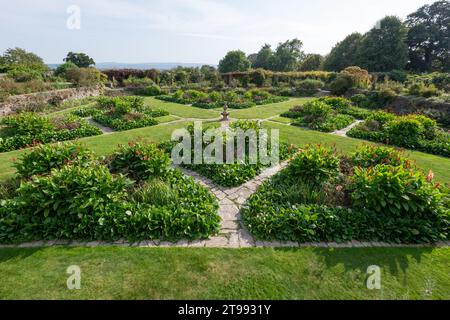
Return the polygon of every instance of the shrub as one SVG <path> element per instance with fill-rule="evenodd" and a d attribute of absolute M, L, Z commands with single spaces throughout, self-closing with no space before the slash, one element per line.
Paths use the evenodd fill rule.
<path fill-rule="evenodd" d="M 441 94 L 437 87 L 433 84 L 427 85 L 422 82 L 415 82 L 408 88 L 408 92 L 410 95 L 423 97 L 428 98 L 435 96 L 439 96 Z"/>
<path fill-rule="evenodd" d="M 70 61 L 68 61 L 58 66 L 56 70 L 55 71 L 55 76 L 59 76 L 66 77 L 67 70 L 79 68 L 78 67 L 78 66 L 72 62 Z"/>
<path fill-rule="evenodd" d="M 131 89 L 142 89 L 150 87 L 154 85 L 155 84 L 153 80 L 149 78 L 143 77 L 145 78 L 140 78 L 132 76 L 130 76 L 130 77 L 124 80 L 123 81 L 123 85 L 128 88 Z"/>
<path fill-rule="evenodd" d="M 392 240 L 396 239 L 408 242 L 433 242 L 442 239 L 442 224 L 448 222 L 448 214 L 442 206 L 442 195 L 439 189 L 420 173 L 416 173 L 400 166 L 396 167 L 384 165 L 380 165 L 373 168 L 365 169 L 356 169 L 350 187 L 353 206 L 358 210 L 368 210 L 377 215 L 376 219 L 383 225 L 384 230 L 380 229 L 381 233 L 393 233 L 388 237 Z"/>
<path fill-rule="evenodd" d="M 328 180 L 336 177 L 339 173 L 340 160 L 332 149 L 320 146 L 308 146 L 300 152 L 290 163 L 289 168 L 290 173 L 296 177 L 312 183 L 313 184 L 322 184 Z"/>
<path fill-rule="evenodd" d="M 0 91 L 4 95 L 8 94 L 9 95 L 16 95 L 47 91 L 52 90 L 53 88 L 52 84 L 41 80 L 32 80 L 25 82 L 17 82 L 12 79 L 8 77 L 2 77 L 0 80 Z"/>
<path fill-rule="evenodd" d="M 411 117 L 399 117 L 391 121 L 386 124 L 386 132 L 390 142 L 396 145 L 405 147 L 412 148 L 416 147 L 424 135 L 425 131 L 424 127 L 419 120 Z"/>
<path fill-rule="evenodd" d="M 161 88 L 157 85 L 153 85 L 145 88 L 141 93 L 147 96 L 158 96 L 162 94 L 163 92 Z"/>
<path fill-rule="evenodd" d="M 18 115 L 10 116 L 2 119 L 1 122 L 3 125 L 7 125 L 11 130 L 14 135 L 34 135 L 36 136 L 43 132 L 47 132 L 53 130 L 54 128 L 49 119 L 45 117 L 41 117 L 34 113 L 29 112 L 25 112 Z"/>
<path fill-rule="evenodd" d="M 74 68 L 66 70 L 66 79 L 74 84 L 79 87 L 88 87 L 102 85 L 107 81 L 107 76 L 102 73 L 98 70 L 94 68 Z"/>
<path fill-rule="evenodd" d="M 94 234 L 93 230 L 99 223 L 101 216 L 108 213 L 111 209 L 123 202 L 126 196 L 126 188 L 132 183 L 122 177 L 113 177 L 105 166 L 98 165 L 85 167 L 75 166 L 67 166 L 59 170 L 53 170 L 50 176 L 34 176 L 32 181 L 23 183 L 18 191 L 17 202 L 21 218 L 26 220 L 22 233 L 32 233 L 35 237 L 43 239 L 90 239 Z"/>
<path fill-rule="evenodd" d="M 351 76 L 346 74 L 339 74 L 335 80 L 330 84 L 330 89 L 334 95 L 342 95 L 346 93 L 348 91 L 353 88 L 353 81 Z"/>
<path fill-rule="evenodd" d="M 387 123 L 396 119 L 396 117 L 394 114 L 383 111 L 378 111 L 373 113 L 366 119 L 369 121 L 373 120 L 374 121 L 378 122 L 381 126 Z"/>
<path fill-rule="evenodd" d="M 352 87 L 365 89 L 369 87 L 371 83 L 371 79 L 368 71 L 359 67 L 355 66 L 351 66 L 344 69 L 341 73 L 341 74 L 348 75 L 350 78 L 352 83 Z"/>
<path fill-rule="evenodd" d="M 310 129 L 318 130 L 324 132 L 331 132 L 343 129 L 351 125 L 355 120 L 352 116 L 347 115 L 343 114 L 337 114 L 327 118 L 324 122 L 318 122 L 313 124 L 309 124 Z M 294 125 L 296 124 L 295 122 Z"/>
<path fill-rule="evenodd" d="M 393 81 L 401 83 L 405 83 L 407 81 L 408 73 L 402 70 L 393 70 L 389 72 L 388 71 L 388 75 L 389 79 L 393 80 Z"/>
<path fill-rule="evenodd" d="M 327 104 L 319 100 L 313 100 L 315 101 L 308 102 L 303 105 L 302 112 L 305 117 L 308 117 L 315 120 L 316 119 L 324 119 L 328 117 L 332 112 L 332 107 Z"/>
<path fill-rule="evenodd" d="M 266 78 L 266 74 L 265 70 L 261 69 L 255 69 L 257 70 L 252 70 L 249 74 L 249 76 L 251 80 L 251 82 L 255 84 L 259 87 L 261 87 L 264 85 Z"/>
<path fill-rule="evenodd" d="M 49 143 L 61 141 L 73 140 L 79 138 L 102 134 L 101 130 L 96 127 L 91 125 L 83 119 L 70 116 L 63 118 L 56 118 L 50 119 L 45 117 L 41 117 L 31 113 L 23 113 L 19 115 L 2 118 L 1 123 L 7 126 L 8 135 L 4 138 L 0 138 L 0 152 L 5 152 L 27 147 L 34 146 L 43 143 Z"/>
<path fill-rule="evenodd" d="M 332 107 L 335 110 L 341 113 L 351 107 L 352 105 L 351 101 L 347 99 L 339 97 L 324 97 L 319 99 L 319 101 L 321 101 Z"/>
<path fill-rule="evenodd" d="M 23 155 L 15 165 L 18 173 L 21 177 L 27 178 L 36 175 L 49 173 L 53 169 L 60 169 L 64 166 L 71 164 L 76 164 L 85 166 L 89 165 L 93 159 L 93 154 L 84 147 L 78 144 L 72 143 L 58 143 L 53 145 L 43 145 L 39 146 L 31 152 Z"/>
<path fill-rule="evenodd" d="M 163 177 L 168 171 L 170 163 L 170 159 L 168 155 L 162 151 L 158 149 L 156 145 L 152 144 L 145 145 L 138 143 L 131 143 L 127 146 L 123 146 L 111 156 L 109 160 L 111 172 L 124 174 L 135 180 L 146 180 L 157 177 Z"/>
<path fill-rule="evenodd" d="M 364 145 L 357 150 L 352 156 L 352 160 L 355 166 L 366 168 L 374 167 L 381 164 L 386 165 L 411 167 L 410 162 L 404 158 L 402 153 L 392 148 L 388 148 L 379 146 L 368 145 Z"/>
<path fill-rule="evenodd" d="M 312 95 L 316 93 L 320 90 L 324 88 L 325 84 L 322 81 L 313 79 L 307 79 L 296 82 L 295 87 L 296 92 L 301 95 Z"/>

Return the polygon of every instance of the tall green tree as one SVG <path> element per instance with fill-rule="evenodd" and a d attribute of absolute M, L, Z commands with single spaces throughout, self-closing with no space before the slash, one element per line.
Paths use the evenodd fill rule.
<path fill-rule="evenodd" d="M 5 51 L 4 55 L 0 57 L 0 69 L 4 69 L 2 70 L 5 71 L 16 68 L 24 68 L 36 70 L 40 71 L 44 71 L 48 69 L 48 68 L 44 63 L 42 58 L 35 54 L 27 51 L 23 49 L 15 47 L 17 48 L 10 48 Z"/>
<path fill-rule="evenodd" d="M 274 57 L 274 53 L 271 47 L 271 45 L 267 44 L 265 44 L 258 53 L 257 52 L 256 58 L 254 63 L 252 63 L 252 67 L 255 69 L 262 68 L 262 69 L 271 70 L 272 68 Z"/>
<path fill-rule="evenodd" d="M 324 57 L 322 55 L 318 54 L 309 54 L 301 64 L 299 68 L 299 71 L 315 71 L 320 70 L 324 61 Z"/>
<path fill-rule="evenodd" d="M 84 53 L 79 53 L 69 52 L 64 60 L 66 62 L 71 62 L 78 66 L 80 68 L 86 68 L 95 65 L 95 61 L 90 57 Z"/>
<path fill-rule="evenodd" d="M 336 71 L 338 72 L 350 66 L 356 65 L 358 61 L 358 53 L 363 37 L 360 33 L 353 33 L 345 38 L 344 40 L 336 44 L 336 45 L 325 59 L 324 65 L 324 69 L 328 71 Z"/>
<path fill-rule="evenodd" d="M 275 71 L 280 71 L 284 72 L 293 71 L 297 70 L 299 65 L 305 58 L 305 53 L 302 51 L 303 43 L 300 39 L 293 39 L 279 44 L 274 54 L 274 60 L 272 68 Z"/>
<path fill-rule="evenodd" d="M 395 70 L 403 70 L 408 62 L 408 48 L 406 42 L 407 30 L 400 18 L 393 16 L 387 16 L 380 21 L 377 25 L 364 36 L 359 47 L 358 54 L 357 65 L 372 72 L 383 72 Z"/>
<path fill-rule="evenodd" d="M 232 51 L 228 52 L 224 58 L 219 62 L 219 70 L 221 73 L 238 72 L 248 71 L 250 69 L 251 65 L 250 61 L 249 61 L 244 52 L 240 50 L 235 50 L 237 51 Z"/>
<path fill-rule="evenodd" d="M 415 12 L 408 16 L 406 23 L 409 28 L 407 42 L 409 47 L 410 69 L 421 72 L 438 71 L 450 72 L 450 2 L 446 0 L 444 1 L 438 1 L 431 5 L 426 5 L 422 7 Z"/>

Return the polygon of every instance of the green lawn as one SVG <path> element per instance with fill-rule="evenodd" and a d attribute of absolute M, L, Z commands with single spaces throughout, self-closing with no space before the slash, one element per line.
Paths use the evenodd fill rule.
<path fill-rule="evenodd" d="M 288 111 L 294 107 L 303 104 L 312 98 L 295 98 L 288 101 L 280 103 L 267 105 L 258 106 L 251 108 L 239 110 L 235 110 L 231 109 L 229 110 L 231 118 L 242 119 L 265 119 L 276 116 Z"/>
<path fill-rule="evenodd" d="M 100 155 L 106 155 L 111 152 L 120 144 L 125 144 L 132 140 L 145 139 L 151 141 L 160 141 L 169 139 L 174 129 L 182 128 L 187 122 L 177 122 L 173 123 L 167 123 L 156 126 L 138 129 L 122 132 L 116 132 L 111 134 L 80 139 L 81 142 L 85 144 L 95 152 Z M 370 143 L 360 140 L 347 138 L 291 126 L 281 123 L 269 122 L 265 122 L 264 125 L 269 128 L 279 129 L 281 140 L 298 145 L 312 144 L 316 144 L 320 143 L 335 146 L 340 151 L 347 154 L 353 152 L 356 147 L 364 143 Z M 431 169 L 434 171 L 438 180 L 444 183 L 450 183 L 450 159 L 418 152 L 411 151 L 407 151 L 408 157 L 417 162 L 418 166 L 427 172 Z M 234 117 L 241 117 L 245 119 L 246 113 L 253 109 L 254 118 L 270 118 L 275 116 L 280 112 L 307 100 L 308 99 L 292 99 L 290 101 L 278 104 L 257 107 L 243 110 L 235 111 Z M 12 161 L 27 150 L 19 150 L 0 154 L 0 181 L 11 177 L 15 171 Z M 147 98 L 151 101 L 159 102 L 173 109 L 171 112 L 179 113 L 189 112 L 195 115 L 198 111 L 203 112 L 214 112 L 210 110 L 203 110 L 198 108 L 176 104 L 163 102 L 152 98 Z M 159 118 L 162 123 L 171 121 L 180 120 L 181 115 L 171 116 Z"/>
<path fill-rule="evenodd" d="M 249 249 L 242 250 L 212 249 L 160 249 L 112 248 L 57 248 L 35 249 L 0 249 L 0 299 L 301 299 L 450 299 L 450 279 L 448 267 L 450 263 L 450 249 L 386 249 L 382 248 L 362 249 Z M 66 286 L 67 277 L 66 270 L 70 265 L 78 265 L 81 269 L 81 291 L 69 291 Z M 368 290 L 366 284 L 368 276 L 367 268 L 373 264 L 381 268 L 381 290 Z"/>
<path fill-rule="evenodd" d="M 172 115 L 184 118 L 195 119 L 213 119 L 221 117 L 220 111 L 216 110 L 207 110 L 186 105 L 162 101 L 152 97 L 147 97 L 149 98 L 145 98 L 145 103 L 153 108 L 158 109 L 162 109 L 168 111 Z"/>

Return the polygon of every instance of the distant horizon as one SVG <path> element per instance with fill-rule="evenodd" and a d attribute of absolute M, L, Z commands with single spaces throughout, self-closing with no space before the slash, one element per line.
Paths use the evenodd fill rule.
<path fill-rule="evenodd" d="M 99 69 L 120 69 L 130 67 L 128 68 L 142 69 L 146 69 L 145 67 L 146 65 L 150 69 L 154 68 L 155 69 L 167 70 L 175 68 L 179 66 L 184 67 L 200 67 L 204 65 L 212 66 L 217 68 L 217 64 L 199 63 L 177 62 L 145 62 L 135 63 L 121 62 L 117 62 L 111 61 L 113 62 L 96 62 L 95 66 Z M 52 68 L 56 68 L 64 62 L 60 63 L 44 63 L 48 66 Z"/>

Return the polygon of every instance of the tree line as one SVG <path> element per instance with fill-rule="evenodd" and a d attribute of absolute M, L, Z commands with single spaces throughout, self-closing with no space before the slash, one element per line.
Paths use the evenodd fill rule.
<path fill-rule="evenodd" d="M 231 51 L 219 62 L 219 71 L 223 73 L 245 71 L 260 68 L 273 71 L 312 71 L 316 70 L 335 71 L 341 71 L 347 67 L 356 65 L 373 72 L 386 72 L 394 70 L 409 70 L 415 72 L 450 72 L 450 0 L 441 0 L 430 5 L 426 5 L 409 15 L 405 21 L 395 16 L 387 16 L 377 23 L 377 25 L 365 34 L 355 33 L 349 35 L 342 41 L 336 44 L 326 57 L 319 54 L 304 54 L 302 40 L 295 39 L 280 43 L 274 50 L 270 44 L 265 44 L 258 53 L 247 55 L 241 50 Z"/>

